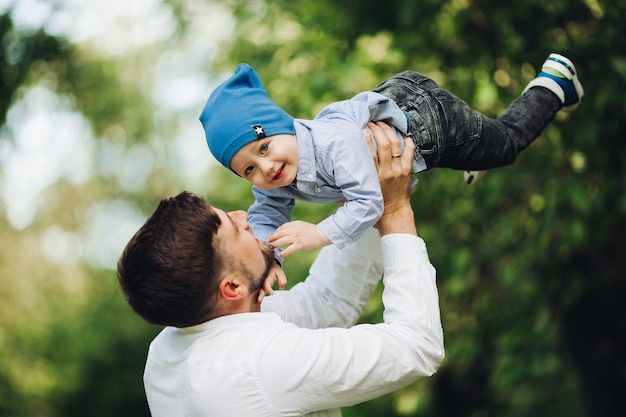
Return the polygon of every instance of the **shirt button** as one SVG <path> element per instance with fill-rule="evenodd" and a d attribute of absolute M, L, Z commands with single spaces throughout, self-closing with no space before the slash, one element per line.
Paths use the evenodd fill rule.
<path fill-rule="evenodd" d="M 316 193 L 320 193 L 322 191 L 321 188 L 320 189 L 317 185 L 314 189 L 314 190 Z"/>
<path fill-rule="evenodd" d="M 307 176 L 310 180 L 311 178 L 312 180 L 313 176 L 312 174 L 308 174 Z"/>

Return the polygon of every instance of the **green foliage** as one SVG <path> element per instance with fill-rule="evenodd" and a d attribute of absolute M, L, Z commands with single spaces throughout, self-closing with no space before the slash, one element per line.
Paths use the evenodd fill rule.
<path fill-rule="evenodd" d="M 558 117 L 532 146 L 512 166 L 491 171 L 475 186 L 465 187 L 458 172 L 440 169 L 423 173 L 412 197 L 418 227 L 437 269 L 447 357 L 438 375 L 381 398 L 343 410 L 345 416 L 618 416 L 626 407 L 626 326 L 623 237 L 626 226 L 626 181 L 625 102 L 622 96 L 626 85 L 625 0 L 516 0 L 506 3 L 483 0 L 330 1 L 318 0 L 218 1 L 236 17 L 235 35 L 220 44 L 207 75 L 231 71 L 239 61 L 255 65 L 273 99 L 296 117 L 310 118 L 328 102 L 347 98 L 408 67 L 424 73 L 486 114 L 496 117 L 533 77 L 549 51 L 561 52 L 574 59 L 587 95 L 579 111 Z M 0 17 L 0 98 L 0 126 L 5 123 L 7 110 L 28 86 L 46 82 L 53 91 L 71 98 L 73 108 L 88 117 L 97 140 L 95 176 L 80 184 L 56 183 L 40 197 L 45 210 L 27 230 L 15 231 L 3 216 L 0 223 L 0 416 L 148 415 L 140 379 L 148 343 L 159 329 L 143 324 L 125 304 L 115 282 L 114 265 L 102 270 L 83 262 L 78 265 L 55 264 L 42 255 L 38 241 L 51 224 L 77 233 L 97 204 L 117 200 L 127 202 L 147 217 L 161 197 L 183 190 L 189 182 L 169 169 L 169 137 L 182 127 L 161 112 L 157 118 L 150 94 L 155 49 L 118 57 L 103 57 L 41 31 L 25 33 L 16 30 L 7 14 Z M 110 145 L 130 151 L 144 145 L 154 157 L 154 166 L 141 190 L 129 189 L 103 167 L 118 165 L 101 150 Z M 252 201 L 249 184 L 218 166 L 208 171 L 205 186 L 193 190 L 226 210 L 246 208 Z M 187 2 L 168 0 L 180 26 L 176 39 L 183 39 L 197 17 Z M 316 252 L 291 257 L 284 263 L 292 285 L 303 277 Z M 297 204 L 295 217 L 315 222 L 332 212 L 336 206 Z M 380 287 L 365 311 L 364 322 L 381 320 Z"/>
<path fill-rule="evenodd" d="M 25 81 L 30 67 L 40 61 L 55 60 L 63 60 L 67 57 L 65 43 L 61 40 L 51 37 L 40 31 L 25 36 L 14 29 L 10 16 L 6 15 L 0 15 L 0 33 L 2 44 L 0 51 L 1 78 L 0 89 L 0 125 L 5 124 L 5 117 L 12 99 L 15 92 Z"/>

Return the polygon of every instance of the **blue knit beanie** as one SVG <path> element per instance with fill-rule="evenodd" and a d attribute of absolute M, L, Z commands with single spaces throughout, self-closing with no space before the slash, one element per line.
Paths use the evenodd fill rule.
<path fill-rule="evenodd" d="M 232 158 L 237 151 L 247 144 L 258 139 L 279 134 L 295 134 L 293 118 L 273 102 L 263 88 L 261 81 L 254 69 L 246 64 L 239 64 L 232 76 L 214 90 L 210 96 L 199 118 L 205 130 L 206 140 L 210 150 L 217 160 L 226 167 L 232 170 L 230 163 Z"/>

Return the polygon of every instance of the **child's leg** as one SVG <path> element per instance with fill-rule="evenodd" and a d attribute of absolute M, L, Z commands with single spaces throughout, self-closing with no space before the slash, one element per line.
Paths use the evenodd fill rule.
<path fill-rule="evenodd" d="M 484 170 L 513 163 L 519 153 L 525 149 L 537 138 L 560 109 L 565 105 L 565 110 L 572 110 L 582 100 L 583 92 L 572 64 L 566 58 L 553 54 L 544 65 L 544 70 L 527 88 L 522 96 L 513 101 L 505 113 L 497 119 L 491 119 L 472 109 L 467 103 L 439 87 L 434 81 L 418 73 L 407 71 L 397 75 L 381 84 L 374 90 L 390 97 L 410 116 L 412 133 L 418 149 L 426 161 L 428 168 L 439 167 L 448 167 L 461 170 Z M 545 73 L 547 65 L 550 71 L 563 76 L 563 81 L 558 75 Z M 553 55 L 560 59 L 548 65 Z M 567 94 L 563 94 L 566 87 L 570 87 Z"/>
<path fill-rule="evenodd" d="M 495 137 L 497 133 L 487 131 L 491 129 L 500 129 L 500 122 L 527 126 L 529 135 L 521 133 L 518 138 L 526 137 L 530 142 L 517 141 L 520 146 L 513 154 L 512 163 L 517 155 L 538 137 L 559 110 L 570 112 L 578 108 L 584 96 L 584 90 L 579 80 L 573 63 L 566 57 L 552 53 L 543 64 L 541 72 L 526 87 L 521 97 L 515 100 L 504 115 L 497 119 L 496 123 L 490 124 L 483 128 L 483 136 Z M 474 171 L 470 172 L 466 171 L 465 176 L 466 182 L 470 183 L 481 175 Z M 558 100 L 558 107 L 555 112 L 548 102 L 553 102 L 556 96 Z"/>
<path fill-rule="evenodd" d="M 560 110 L 567 112 L 573 111 L 579 106 L 583 99 L 584 95 L 584 91 L 582 86 L 578 79 L 575 67 L 571 61 L 565 57 L 558 54 L 552 53 L 544 63 L 541 71 L 536 78 L 531 81 L 524 90 L 523 97 L 533 94 L 538 94 L 539 91 L 548 91 L 558 97 L 560 104 Z M 466 183 L 471 184 L 475 182 L 483 175 L 485 171 L 477 170 L 464 170 L 464 178 Z M 517 103 L 512 103 L 510 109 Z M 541 134 L 543 127 L 537 135 Z M 541 124 L 541 116 L 538 122 Z M 514 116 L 512 120 L 517 120 Z M 525 148 L 521 148 L 518 153 Z"/>
<path fill-rule="evenodd" d="M 512 164 L 518 155 L 530 145 L 553 119 L 562 106 L 557 96 L 543 88 L 533 88 L 512 102 L 504 114 L 495 120 L 480 114 L 482 125 L 480 137 L 473 140 L 447 145 L 438 166 L 464 170 L 485 170 Z"/>
<path fill-rule="evenodd" d="M 431 79 L 421 74 L 410 71 L 405 71 L 384 82 L 374 90 L 393 99 L 401 108 L 409 114 L 411 134 L 420 153 L 424 158 L 429 169 L 436 167 L 444 167 L 462 170 L 484 170 L 512 163 L 517 155 L 530 144 L 552 119 L 560 107 L 558 98 L 550 92 L 531 91 L 526 95 L 515 100 L 504 115 L 497 119 L 490 119 L 472 108 L 464 101 L 443 89 Z"/>

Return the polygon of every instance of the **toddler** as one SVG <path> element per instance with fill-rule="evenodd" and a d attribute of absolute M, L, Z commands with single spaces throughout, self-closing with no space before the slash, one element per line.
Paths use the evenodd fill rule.
<path fill-rule="evenodd" d="M 200 116 L 210 151 L 220 163 L 251 183 L 255 201 L 249 209 L 249 223 L 257 238 L 267 240 L 275 247 L 285 247 L 278 254 L 281 258 L 300 250 L 308 250 L 331 244 L 341 247 L 356 242 L 367 229 L 376 223 L 383 211 L 383 200 L 372 156 L 362 133 L 368 122 L 383 121 L 396 129 L 401 144 L 403 135 L 409 135 L 416 146 L 413 161 L 413 173 L 437 167 L 446 167 L 465 171 L 467 181 L 471 183 L 482 170 L 513 164 L 518 155 L 537 138 L 560 110 L 571 111 L 578 107 L 584 94 L 573 63 L 567 57 L 552 53 L 544 63 L 541 71 L 500 117 L 492 119 L 471 108 L 467 103 L 443 89 L 427 76 L 411 71 L 405 71 L 383 82 L 373 90 L 360 93 L 350 99 L 329 104 L 313 120 L 295 119 L 272 102 L 254 69 L 246 64 L 240 64 L 232 76 L 212 92 Z M 295 200 L 323 203 L 346 201 L 336 212 L 316 225 L 290 219 Z"/>

